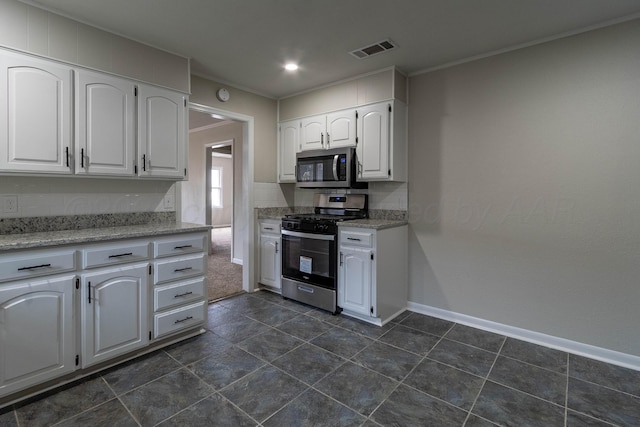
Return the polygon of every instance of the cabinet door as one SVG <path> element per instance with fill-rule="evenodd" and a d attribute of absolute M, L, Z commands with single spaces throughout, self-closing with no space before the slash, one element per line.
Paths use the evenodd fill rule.
<path fill-rule="evenodd" d="M 278 236 L 262 235 L 260 239 L 260 258 L 261 262 L 260 267 L 260 283 L 279 289 L 280 289 L 281 278 L 280 277 L 281 268 L 280 239 Z"/>
<path fill-rule="evenodd" d="M 139 176 L 182 179 L 186 177 L 186 129 L 187 115 L 186 98 L 184 94 L 141 84 L 138 88 L 138 172 Z"/>
<path fill-rule="evenodd" d="M 296 176 L 295 172 L 296 162 L 296 154 L 299 150 L 300 142 L 299 138 L 300 128 L 300 121 L 294 120 L 295 121 L 284 122 L 280 124 L 279 129 L 280 134 L 279 147 L 279 166 L 278 179 L 280 183 L 289 182 L 296 182 Z"/>
<path fill-rule="evenodd" d="M 0 286 L 0 396 L 70 373 L 75 369 L 75 334 L 73 308 L 73 294 L 75 286 L 75 276 L 66 276 L 53 279 L 17 282 Z"/>
<path fill-rule="evenodd" d="M 360 249 L 348 247 L 340 247 L 340 253 L 338 295 L 338 300 L 339 304 L 343 309 L 368 316 L 371 315 L 371 290 L 372 270 L 371 249 Z"/>
<path fill-rule="evenodd" d="M 82 275 L 82 337 L 83 341 L 82 364 L 83 368 L 98 363 L 139 348 L 145 347 L 149 341 L 148 316 L 148 281 L 149 275 L 148 264 L 139 264 L 128 267 L 112 268 L 98 273 Z"/>
<path fill-rule="evenodd" d="M 326 138 L 326 119 L 324 115 L 307 118 L 301 120 L 300 137 L 301 151 L 319 149 L 325 148 Z"/>
<path fill-rule="evenodd" d="M 356 109 L 350 109 L 330 114 L 326 116 L 326 137 L 328 148 L 336 148 L 341 147 L 356 146 Z"/>
<path fill-rule="evenodd" d="M 385 180 L 389 179 L 390 119 L 390 107 L 388 103 L 380 103 L 358 109 L 358 141 L 357 152 L 359 171 L 358 177 L 365 181 L 370 180 Z"/>
<path fill-rule="evenodd" d="M 22 172 L 72 174 L 72 166 L 70 162 L 72 110 L 72 70 L 68 67 L 18 54 L 2 53 L 0 59 L 0 170 Z"/>
<path fill-rule="evenodd" d="M 76 98 L 77 102 L 76 115 L 76 145 L 75 152 L 76 174 L 134 176 L 135 150 L 135 132 L 134 128 L 135 106 L 135 85 L 130 81 L 82 70 L 77 73 L 76 84 Z"/>

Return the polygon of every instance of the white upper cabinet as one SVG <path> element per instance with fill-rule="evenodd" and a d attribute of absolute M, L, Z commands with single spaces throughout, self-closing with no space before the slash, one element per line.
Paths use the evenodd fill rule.
<path fill-rule="evenodd" d="M 185 94 L 142 84 L 138 86 L 138 172 L 139 176 L 180 179 L 186 177 L 186 147 L 187 99 Z"/>
<path fill-rule="evenodd" d="M 296 164 L 296 154 L 299 150 L 300 141 L 299 137 L 300 133 L 300 120 L 294 120 L 292 121 L 283 122 L 279 125 L 278 168 L 278 182 L 283 183 L 296 181 L 296 176 L 295 172 Z"/>
<path fill-rule="evenodd" d="M 75 159 L 76 174 L 103 175 L 134 176 L 135 152 L 135 85 L 131 81 L 98 73 L 81 70 L 77 72 L 76 85 L 76 136 Z"/>
<path fill-rule="evenodd" d="M 358 109 L 358 122 L 357 126 L 358 142 L 357 148 L 358 168 L 358 178 L 364 181 L 406 181 L 407 157 L 406 124 L 406 105 L 398 101 L 389 101 L 366 106 Z"/>
<path fill-rule="evenodd" d="M 326 116 L 326 132 L 327 148 L 333 148 L 355 146 L 356 144 L 356 109 L 349 109 L 331 113 Z"/>
<path fill-rule="evenodd" d="M 0 59 L 0 170 L 15 172 L 25 172 L 63 174 L 73 174 L 71 160 L 72 84 L 73 71 L 70 67 L 24 55 L 1 51 Z"/>
<path fill-rule="evenodd" d="M 309 117 L 301 120 L 301 129 L 300 133 L 301 151 L 317 149 L 325 149 L 352 146 L 356 146 L 356 109 L 348 109 L 324 115 Z"/>

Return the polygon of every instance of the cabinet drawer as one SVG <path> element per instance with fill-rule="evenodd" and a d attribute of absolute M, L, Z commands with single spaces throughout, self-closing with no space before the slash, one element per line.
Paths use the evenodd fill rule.
<path fill-rule="evenodd" d="M 206 301 L 201 301 L 196 303 L 163 313 L 154 315 L 154 337 L 158 338 L 176 332 L 180 330 L 189 328 L 197 325 L 203 323 L 206 315 Z"/>
<path fill-rule="evenodd" d="M 368 248 L 373 246 L 373 232 L 367 231 L 340 231 L 340 244 L 347 246 L 368 247 Z"/>
<path fill-rule="evenodd" d="M 198 252 L 202 252 L 205 250 L 206 234 L 192 234 L 182 236 L 163 239 L 158 239 L 153 243 L 154 249 L 154 257 L 157 258 Z"/>
<path fill-rule="evenodd" d="M 55 274 L 72 271 L 76 270 L 76 261 L 75 250 L 47 250 L 37 251 L 27 252 L 0 256 L 0 282 Z"/>
<path fill-rule="evenodd" d="M 205 278 L 201 277 L 193 280 L 162 286 L 158 286 L 154 288 L 154 311 L 158 311 L 202 299 L 205 297 Z"/>
<path fill-rule="evenodd" d="M 95 245 L 82 250 L 82 268 L 86 269 L 104 266 L 120 264 L 145 260 L 149 258 L 149 241 L 127 241 L 109 244 Z"/>
<path fill-rule="evenodd" d="M 206 259 L 204 254 L 196 254 L 198 255 L 186 256 L 155 262 L 154 275 L 154 283 L 156 284 L 192 277 L 204 275 L 206 274 Z"/>
<path fill-rule="evenodd" d="M 263 234 L 275 234 L 279 235 L 280 233 L 281 228 L 281 224 L 279 223 L 260 223 L 260 233 Z"/>

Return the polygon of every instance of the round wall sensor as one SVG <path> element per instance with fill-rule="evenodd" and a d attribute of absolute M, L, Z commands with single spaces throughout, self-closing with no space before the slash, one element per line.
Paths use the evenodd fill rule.
<path fill-rule="evenodd" d="M 221 88 L 217 90 L 216 95 L 217 99 L 222 102 L 226 102 L 230 99 L 230 95 L 228 90 L 225 88 Z"/>

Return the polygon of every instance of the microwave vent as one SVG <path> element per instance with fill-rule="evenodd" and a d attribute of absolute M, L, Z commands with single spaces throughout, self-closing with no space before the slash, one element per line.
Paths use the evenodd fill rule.
<path fill-rule="evenodd" d="M 395 49 L 397 46 L 394 42 L 389 39 L 386 39 L 365 47 L 354 50 L 349 53 L 359 59 L 363 59 L 371 56 L 391 50 Z"/>

